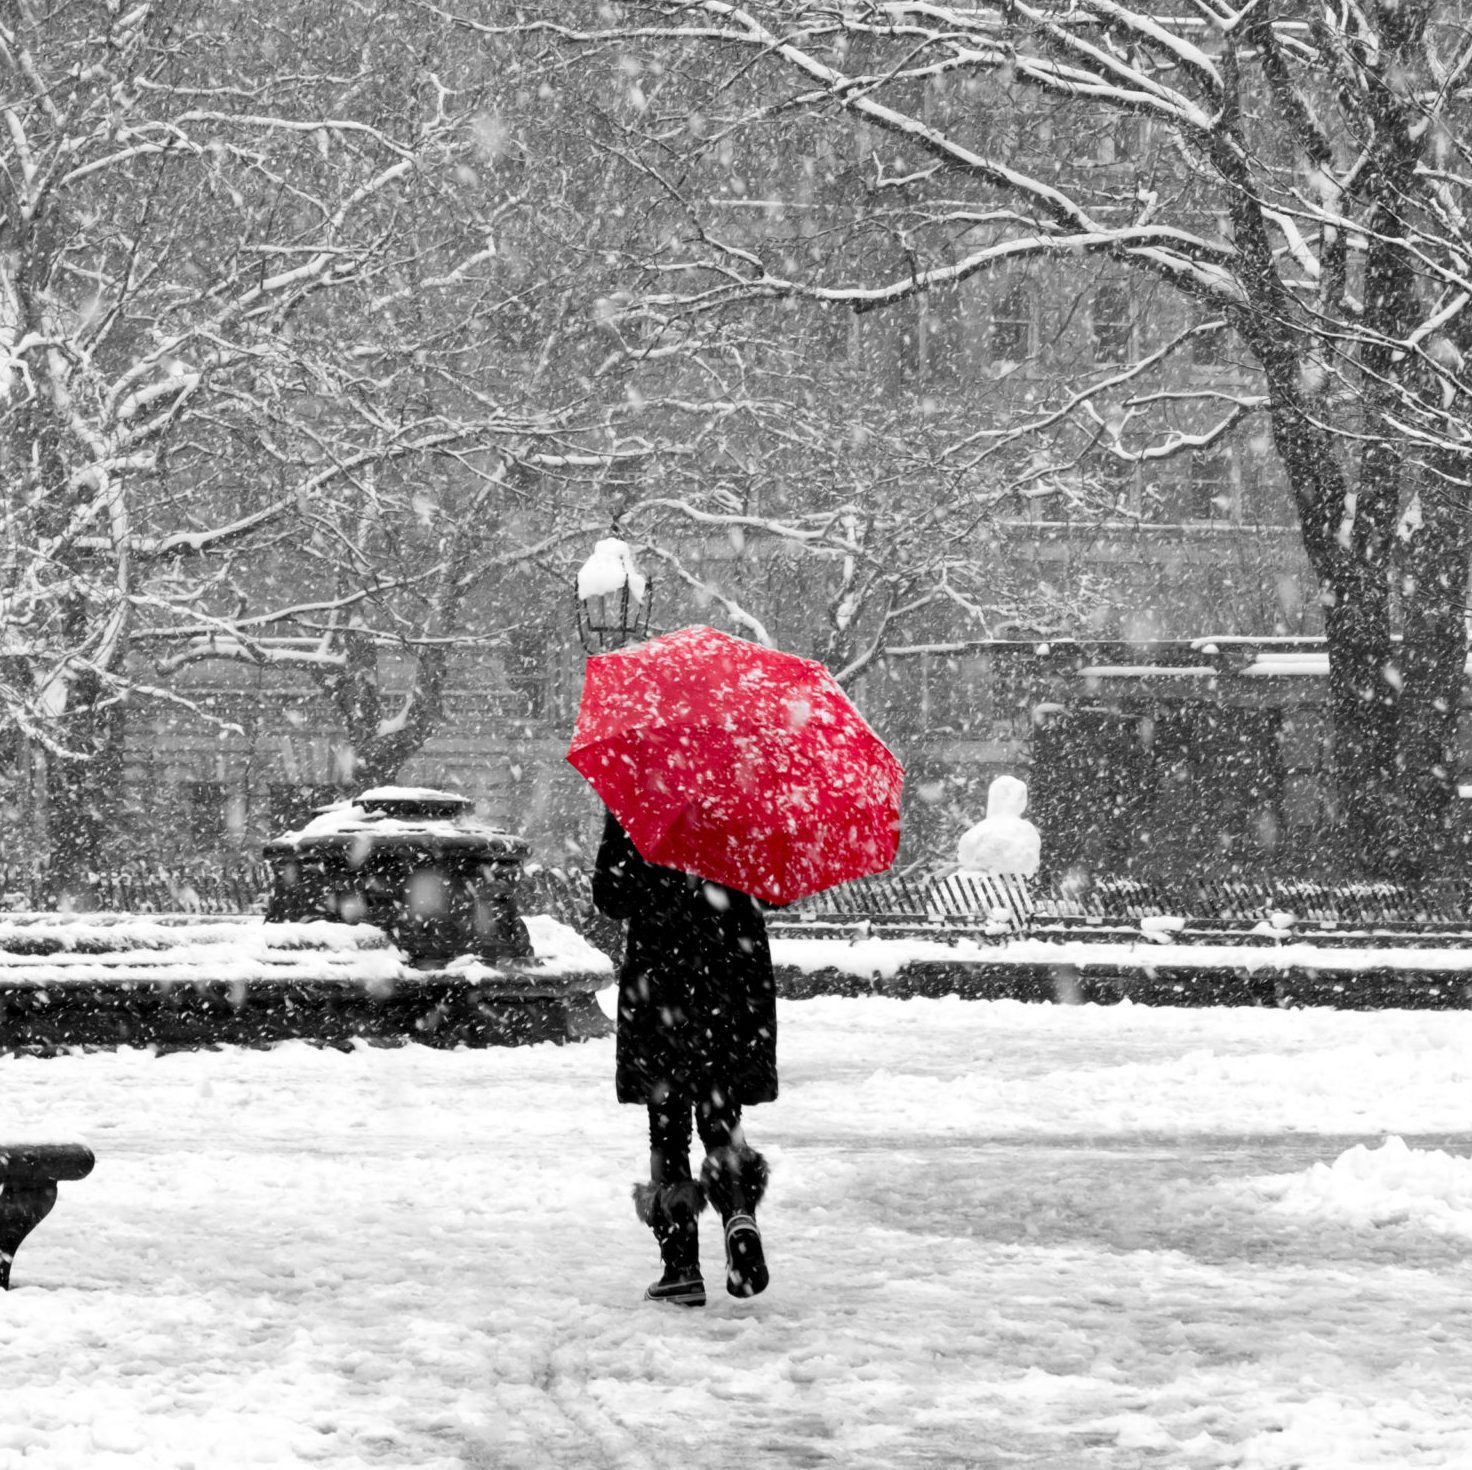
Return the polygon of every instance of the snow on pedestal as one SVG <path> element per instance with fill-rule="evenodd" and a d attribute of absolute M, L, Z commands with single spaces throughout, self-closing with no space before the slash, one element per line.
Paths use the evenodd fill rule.
<path fill-rule="evenodd" d="M 1035 825 L 1022 816 L 1027 804 L 1027 788 L 1024 782 L 1010 775 L 1000 775 L 990 784 L 986 816 L 963 834 L 958 845 L 958 862 L 963 872 L 1013 874 L 1030 877 L 1037 873 L 1040 857 L 1040 836 Z"/>

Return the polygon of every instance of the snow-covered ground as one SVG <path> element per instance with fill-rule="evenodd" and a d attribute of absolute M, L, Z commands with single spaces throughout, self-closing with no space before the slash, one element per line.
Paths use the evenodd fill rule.
<path fill-rule="evenodd" d="M 0 1298 L 0 1470 L 75 1467 L 638 1467 L 1251 1467 L 1472 1466 L 1472 1013 L 1093 1008 L 969 1002 L 818 999 L 781 1006 L 783 1097 L 748 1120 L 774 1167 L 764 1224 L 775 1279 L 764 1297 L 740 1303 L 721 1293 L 718 1235 L 705 1235 L 711 1306 L 698 1312 L 640 1302 L 656 1256 L 628 1201 L 645 1149 L 640 1112 L 612 1102 L 612 1043 L 488 1051 L 278 1048 L 164 1055 L 128 1052 L 0 1061 L 0 1138 L 85 1137 L 99 1158 L 19 1252 L 13 1292 Z"/>

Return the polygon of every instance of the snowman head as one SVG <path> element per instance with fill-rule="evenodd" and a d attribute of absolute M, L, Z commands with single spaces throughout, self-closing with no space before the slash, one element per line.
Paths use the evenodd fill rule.
<path fill-rule="evenodd" d="M 987 817 L 1021 817 L 1027 803 L 1027 788 L 1024 782 L 1012 775 L 1000 775 L 990 783 L 987 807 Z"/>

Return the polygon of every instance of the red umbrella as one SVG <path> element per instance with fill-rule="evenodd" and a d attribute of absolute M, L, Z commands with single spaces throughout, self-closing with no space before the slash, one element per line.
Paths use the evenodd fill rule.
<path fill-rule="evenodd" d="M 568 761 L 589 781 L 648 862 L 687 871 L 775 904 L 785 904 L 848 880 L 889 868 L 897 851 L 902 768 L 823 665 L 697 626 L 590 658 Z"/>

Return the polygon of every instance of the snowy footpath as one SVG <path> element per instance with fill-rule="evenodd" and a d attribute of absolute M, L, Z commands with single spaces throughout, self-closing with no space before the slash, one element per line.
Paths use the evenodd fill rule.
<path fill-rule="evenodd" d="M 782 1099 L 749 1115 L 751 1137 L 774 1164 L 764 1222 L 774 1282 L 764 1297 L 740 1303 L 722 1293 L 717 1231 L 706 1228 L 710 1307 L 698 1312 L 640 1302 L 657 1257 L 628 1200 L 645 1160 L 641 1113 L 612 1102 L 612 1042 L 502 1050 L 276 1048 L 163 1055 L 128 1052 L 0 1061 L 0 1138 L 84 1138 L 99 1160 L 18 1253 L 14 1291 L 0 1298 L 0 1470 L 228 1470 L 232 1467 L 732 1467 L 1109 1467 L 1472 1467 L 1472 1014 L 1066 1007 L 980 1002 L 816 999 L 781 1006 Z"/>

